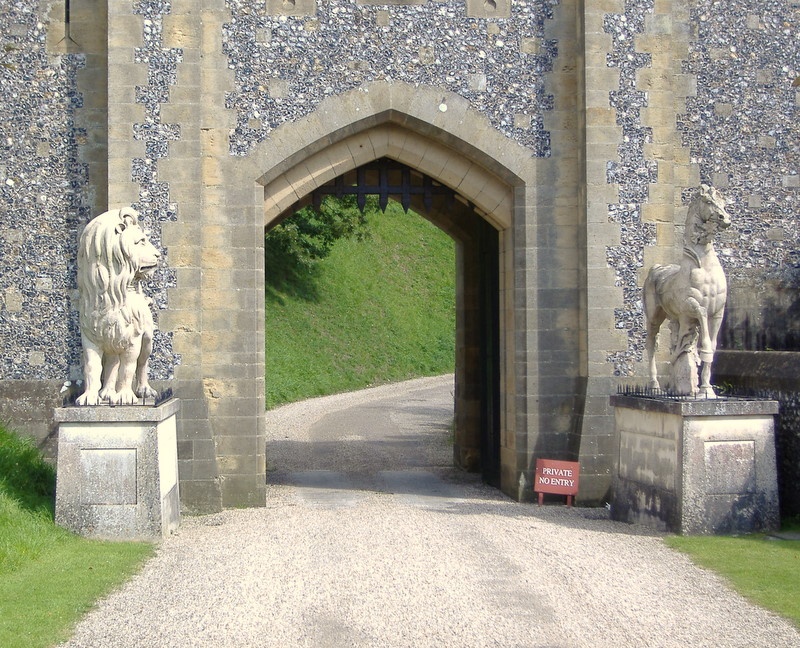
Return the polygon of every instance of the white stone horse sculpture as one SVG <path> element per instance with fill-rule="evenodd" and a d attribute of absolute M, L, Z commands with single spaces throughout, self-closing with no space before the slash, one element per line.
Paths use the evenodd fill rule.
<path fill-rule="evenodd" d="M 709 381 L 727 294 L 726 278 L 713 246 L 714 234 L 731 226 L 730 215 L 726 212 L 724 199 L 714 187 L 702 185 L 689 205 L 685 228 L 684 251 L 680 265 L 654 265 L 650 270 L 644 283 L 644 309 L 647 325 L 646 349 L 649 362 L 650 388 L 659 388 L 655 355 L 658 333 L 664 320 L 670 319 L 672 349 L 671 362 L 672 390 L 679 394 L 711 398 L 717 397 Z M 703 363 L 698 387 L 698 366 Z"/>

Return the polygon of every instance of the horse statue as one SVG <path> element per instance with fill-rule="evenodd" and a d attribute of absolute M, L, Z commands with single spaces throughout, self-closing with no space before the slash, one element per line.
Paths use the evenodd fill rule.
<path fill-rule="evenodd" d="M 714 235 L 732 224 L 725 207 L 725 200 L 714 187 L 702 184 L 689 205 L 686 222 L 683 254 L 680 265 L 655 265 L 649 270 L 643 289 L 644 312 L 647 325 L 646 350 L 649 362 L 649 388 L 659 389 L 655 355 L 658 333 L 665 318 L 670 320 L 672 354 L 671 358 L 672 388 L 676 393 L 696 397 L 717 398 L 709 379 L 727 298 L 727 282 L 713 245 Z M 698 386 L 698 367 L 702 364 Z"/>

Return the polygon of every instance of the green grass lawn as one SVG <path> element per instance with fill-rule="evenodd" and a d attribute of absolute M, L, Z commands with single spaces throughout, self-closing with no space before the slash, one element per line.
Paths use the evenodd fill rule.
<path fill-rule="evenodd" d="M 146 543 L 100 542 L 80 538 L 55 525 L 53 519 L 54 470 L 41 457 L 34 445 L 0 426 L 0 645 L 4 648 L 31 648 L 51 646 L 68 638 L 73 625 L 98 599 L 112 590 L 136 572 L 153 551 L 153 545 Z"/>
<path fill-rule="evenodd" d="M 449 237 L 427 221 L 412 212 L 406 214 L 397 203 L 391 202 L 385 214 L 375 210 L 368 212 L 370 236 L 365 240 L 345 239 L 337 241 L 329 257 L 321 261 L 309 272 L 302 290 L 290 290 L 268 285 L 266 312 L 266 394 L 268 407 L 305 398 L 364 388 L 372 385 L 453 371 L 455 343 L 455 245 Z M 271 271 L 268 257 L 267 274 Z"/>
<path fill-rule="evenodd" d="M 753 602 L 786 617 L 800 628 L 800 541 L 778 540 L 758 534 L 738 537 L 711 537 L 707 536 L 683 537 L 668 537 L 664 540 L 671 547 L 687 553 L 696 564 L 716 572 L 728 580 L 734 589 Z"/>

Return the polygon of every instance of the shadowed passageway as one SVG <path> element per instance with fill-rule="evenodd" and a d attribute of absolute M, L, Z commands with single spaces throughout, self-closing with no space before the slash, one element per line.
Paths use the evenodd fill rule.
<path fill-rule="evenodd" d="M 403 494 L 406 501 L 444 506 L 463 497 L 460 486 L 479 483 L 478 477 L 453 468 L 453 389 L 452 376 L 419 381 L 416 387 L 379 388 L 377 398 L 364 402 L 374 391 L 359 392 L 350 396 L 352 403 L 348 407 L 346 395 L 333 397 L 338 404 L 329 412 L 325 411 L 326 398 L 317 400 L 319 412 L 308 413 L 309 424 L 297 429 L 270 420 L 268 435 L 269 483 L 295 486 L 306 501 L 319 499 L 329 505 L 352 505 L 368 493 Z M 398 399 L 398 390 L 402 390 L 403 396 Z"/>

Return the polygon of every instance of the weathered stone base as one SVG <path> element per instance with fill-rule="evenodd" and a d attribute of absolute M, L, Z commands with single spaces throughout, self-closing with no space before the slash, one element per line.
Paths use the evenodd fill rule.
<path fill-rule="evenodd" d="M 141 539 L 157 539 L 167 535 L 179 527 L 180 513 L 177 462 L 176 415 L 180 408 L 179 400 L 172 399 L 156 407 L 76 407 L 55 409 L 55 419 L 59 424 L 55 523 L 86 537 L 126 540 Z"/>
<path fill-rule="evenodd" d="M 724 534 L 776 529 L 779 525 L 779 514 L 774 437 L 774 415 L 779 411 L 776 401 L 751 401 L 728 399 L 682 401 L 624 396 L 612 396 L 619 446 L 619 456 L 612 497 L 612 517 L 617 520 L 637 523 L 683 534 Z"/>
<path fill-rule="evenodd" d="M 754 391 L 761 397 L 779 401 L 780 414 L 777 420 L 775 437 L 778 472 L 779 499 L 782 517 L 800 516 L 800 456 L 800 383 L 797 378 L 800 365 L 800 352 L 764 351 L 743 351 L 717 350 L 713 368 L 713 384 L 729 385 L 735 394 L 746 394 Z"/>

